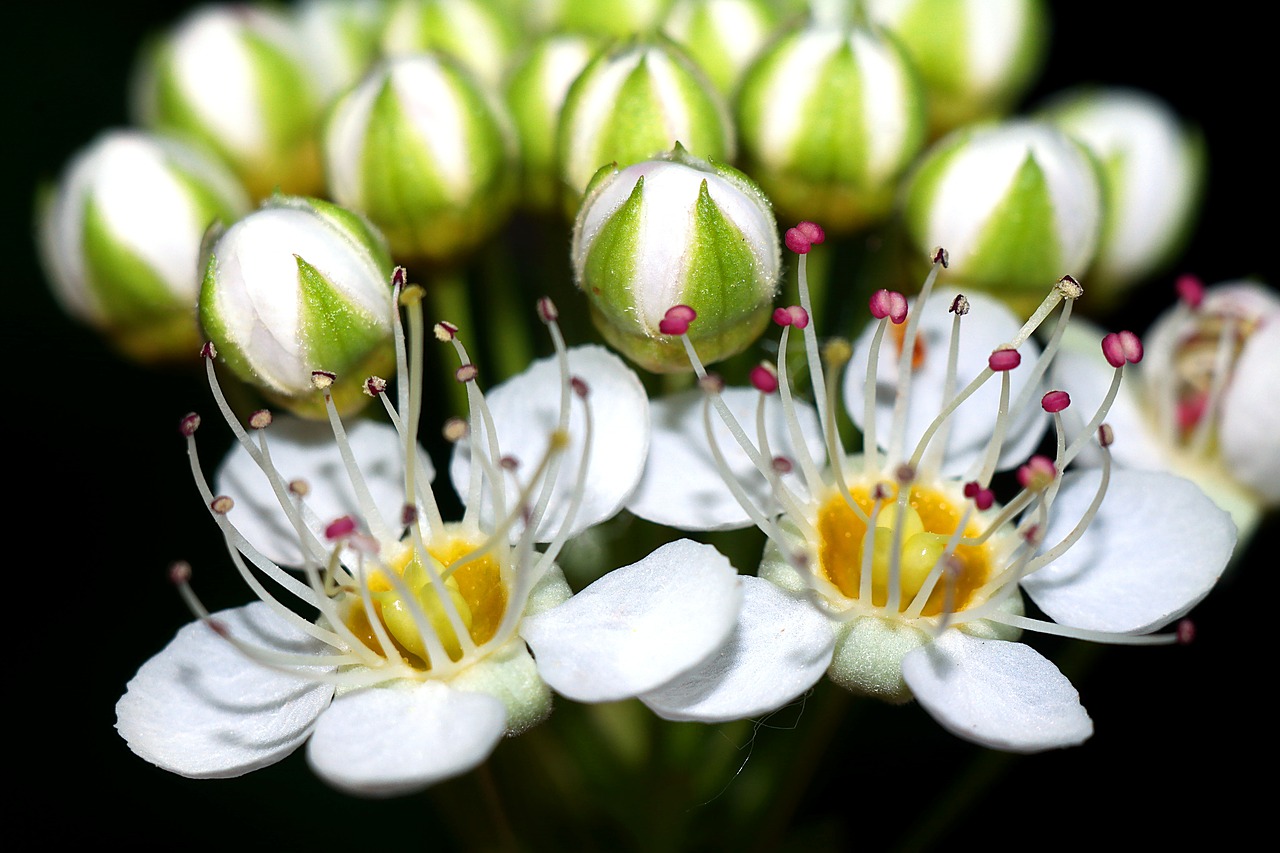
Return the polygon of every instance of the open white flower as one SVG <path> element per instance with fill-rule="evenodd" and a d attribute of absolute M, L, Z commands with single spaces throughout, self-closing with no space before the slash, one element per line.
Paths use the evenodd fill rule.
<path fill-rule="evenodd" d="M 1171 472 L 1195 481 L 1218 505 L 1230 512 L 1243 540 L 1247 540 L 1267 510 L 1280 505 L 1280 359 L 1280 295 L 1256 281 L 1234 281 L 1205 288 L 1198 279 L 1186 275 L 1178 280 L 1179 303 L 1156 320 L 1147 337 L 1146 356 L 1134 375 L 1114 391 L 1106 363 L 1088 344 L 1088 332 L 1067 335 L 1055 372 L 1071 381 L 1076 401 L 1092 406 L 1113 395 L 1109 418 L 1121 439 L 1112 450 L 1121 466 Z M 1083 428 L 1078 419 L 1067 422 L 1068 436 Z"/>
<path fill-rule="evenodd" d="M 550 685 L 585 699 L 623 698 L 659 688 L 720 653 L 734 630 L 745 592 L 728 561 L 708 546 L 680 541 L 604 578 L 574 598 L 554 560 L 568 536 L 615 513 L 635 487 L 648 445 L 648 404 L 639 380 L 619 359 L 598 347 L 565 348 L 548 301 L 539 305 L 556 343 L 557 355 L 494 390 L 488 407 L 476 381 L 477 372 L 450 323 L 437 324 L 436 337 L 455 346 L 471 404 L 471 421 L 450 420 L 445 433 L 468 450 L 469 465 L 454 465 L 468 509 L 460 522 L 444 522 L 430 486 L 434 471 L 415 439 L 423 401 L 417 381 L 422 319 L 414 288 L 403 291 L 398 270 L 397 301 L 408 305 L 411 357 L 397 313 L 398 404 L 391 404 L 384 380 L 370 377 L 367 390 L 383 402 L 391 424 L 341 421 L 328 394 L 329 374 L 315 377 L 330 416 L 327 426 L 254 413 L 247 432 L 231 414 L 208 368 L 219 405 L 240 442 L 217 473 L 215 494 L 198 464 L 194 436 L 200 419 L 192 414 L 182 421 L 197 486 L 224 534 L 232 561 L 260 601 L 210 615 L 191 590 L 189 565 L 176 566 L 173 577 L 199 621 L 184 627 L 169 645 L 140 669 L 117 706 L 117 728 L 135 753 L 167 770 L 191 777 L 232 777 L 276 762 L 308 740 L 308 759 L 319 776 L 342 790 L 378 797 L 406 792 L 467 771 L 485 759 L 501 737 L 524 731 L 550 713 Z"/>
<path fill-rule="evenodd" d="M 989 747 L 1026 752 L 1081 743 L 1093 728 L 1074 688 L 1049 660 L 1016 639 L 1025 630 L 1114 643 L 1168 643 L 1189 635 L 1190 622 L 1167 634 L 1151 633 L 1181 617 L 1208 593 L 1228 560 L 1236 537 L 1233 522 L 1188 480 L 1161 473 L 1111 470 L 1104 403 L 1077 440 L 1067 444 L 1062 413 L 1071 403 L 1067 392 L 1041 388 L 1081 288 L 1066 276 L 1025 323 L 1018 323 L 993 299 L 932 300 L 933 285 L 946 253 L 936 249 L 934 269 L 913 306 L 900 294 L 880 290 L 870 301 L 875 322 L 855 347 L 830 341 L 821 357 L 809 319 L 804 253 L 824 235 L 810 222 L 788 232 L 787 245 L 801 254 L 801 305 L 778 309 L 774 320 L 783 326 L 777 370 L 756 369 L 752 377 L 763 414 L 769 395 L 779 392 L 787 428 L 777 431 L 761 416 L 753 427 L 737 425 L 714 377 L 707 376 L 687 335 L 681 335 L 704 390 L 702 437 L 686 432 L 686 440 L 710 447 L 723 488 L 692 482 L 710 500 L 738 500 L 769 540 L 759 573 L 823 620 L 834 647 L 828 676 L 849 690 L 899 703 L 914 698 L 949 731 Z M 792 327 L 803 331 L 825 442 L 823 454 L 805 451 L 805 422 L 787 382 L 785 356 Z M 1051 413 L 1057 438 L 1052 456 L 1033 456 L 1017 470 L 1020 489 L 1002 506 L 995 501 L 994 472 L 1010 468 L 1034 450 L 1049 419 Z M 846 366 L 845 395 L 850 415 L 864 431 L 863 453 L 849 456 L 839 445 L 833 409 L 839 370 Z M 1105 336 L 1102 350 L 1118 380 L 1125 366 L 1141 359 L 1141 342 L 1130 332 Z M 691 672 L 685 680 L 705 691 L 731 690 L 726 675 L 753 670 L 757 662 L 745 653 L 732 667 Z M 740 482 L 740 457 L 748 458 L 772 489 L 767 504 L 751 498 Z M 1095 434 L 1099 436 L 1102 469 L 1062 473 Z M 731 426 L 738 444 L 721 448 L 711 426 L 716 415 Z M 1058 317 L 1041 352 L 1029 337 L 1056 312 Z M 1025 590 L 1049 619 L 1026 616 L 1020 590 Z M 738 630 L 749 637 L 759 630 L 744 610 Z M 798 469 L 803 485 L 794 487 L 778 473 Z M 783 440 L 790 440 L 789 455 L 775 455 Z"/>

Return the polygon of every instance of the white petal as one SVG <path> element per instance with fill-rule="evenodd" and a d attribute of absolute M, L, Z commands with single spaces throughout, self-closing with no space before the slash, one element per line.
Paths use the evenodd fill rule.
<path fill-rule="evenodd" d="M 727 559 L 710 546 L 683 539 L 661 547 L 637 563 L 609 572 L 563 605 L 524 619 L 520 631 L 534 653 L 540 674 L 558 692 L 577 701 L 600 702 L 630 698 L 659 687 L 701 663 L 723 645 L 734 630 L 743 596 L 741 581 Z"/>
<path fill-rule="evenodd" d="M 1223 457 L 1237 479 L 1256 491 L 1271 505 L 1280 503 L 1280 311 L 1274 311 L 1249 339 L 1242 350 L 1235 367 L 1235 374 L 1223 400 L 1220 436 Z"/>
<path fill-rule="evenodd" d="M 1095 414 L 1105 397 L 1115 373 L 1103 355 L 1100 344 L 1105 332 L 1089 322 L 1073 318 L 1062 339 L 1061 348 L 1053 364 L 1050 386 L 1068 392 L 1072 403 L 1062 415 L 1067 442 L 1071 442 Z M 1161 441 L 1154 428 L 1155 414 L 1144 411 L 1141 392 L 1152 359 L 1149 351 L 1146 360 L 1138 367 L 1126 368 L 1125 375 L 1112 405 L 1105 416 L 1105 422 L 1112 427 L 1115 437 L 1111 450 L 1114 460 L 1120 465 L 1151 470 L 1169 470 L 1172 458 L 1170 449 Z M 1100 463 L 1096 445 L 1090 442 L 1077 459 L 1092 466 Z"/>
<path fill-rule="evenodd" d="M 627 508 L 641 518 L 686 530 L 712 530 L 733 529 L 749 525 L 753 522 L 726 485 L 710 451 L 704 419 L 705 393 L 697 389 L 657 400 L 651 404 L 652 442 L 647 465 L 640 483 Z M 757 470 L 714 409 L 710 414 L 715 440 L 730 469 L 755 505 L 771 516 L 777 512 L 766 477 Z M 780 479 L 799 495 L 807 495 L 780 398 L 776 394 L 766 397 L 766 431 L 772 457 L 784 456 L 793 462 L 792 471 Z M 756 414 L 760 393 L 751 388 L 726 388 L 722 396 L 731 412 L 758 448 Z M 798 403 L 795 413 L 809 454 L 820 470 L 826 467 L 822 436 L 816 411 L 807 403 Z"/>
<path fill-rule="evenodd" d="M 584 346 L 569 350 L 570 373 L 587 384 L 593 431 L 582 505 L 571 525 L 571 536 L 615 515 L 638 484 L 648 450 L 650 429 L 647 397 L 637 376 L 619 358 L 600 346 Z M 523 484 L 537 470 L 558 422 L 561 391 L 559 368 L 554 357 L 535 361 L 525 372 L 493 388 L 485 397 L 493 418 L 501 455 L 519 462 L 515 475 Z M 577 480 L 585 439 L 585 423 L 581 401 L 570 399 L 569 445 L 560 457 L 559 472 L 547 510 L 538 529 L 538 541 L 551 541 L 565 522 Z M 456 446 L 450 465 L 451 480 L 465 502 L 468 491 L 471 445 L 488 450 L 483 425 L 473 418 L 473 438 Z M 492 511 L 487 485 L 481 516 L 491 521 Z M 509 483 L 508 494 L 516 491 Z"/>
<path fill-rule="evenodd" d="M 141 667 L 116 707 L 118 731 L 136 754 L 164 769 L 192 778 L 225 778 L 238 776 L 283 759 L 306 739 L 316 719 L 330 703 L 334 687 L 279 672 L 253 662 L 203 622 L 185 625 L 166 648 Z M 236 638 L 259 648 L 302 655 L 320 653 L 322 646 L 286 624 L 262 602 L 219 612 L 213 616 Z"/>
<path fill-rule="evenodd" d="M 909 458 L 922 435 L 943 408 L 953 315 L 949 312 L 950 296 L 932 298 L 921 310 L 919 332 L 923 345 L 923 365 L 912 373 L 903 444 L 904 458 Z M 961 321 L 954 393 L 958 393 L 987 366 L 988 357 L 995 348 L 1013 339 L 1023 325 L 999 301 L 981 294 L 967 294 L 971 310 Z M 1001 378 L 995 375 L 950 415 L 950 431 L 942 470 L 946 473 L 960 475 L 983 456 L 997 421 Z M 1027 393 L 1025 405 L 1011 413 L 999 462 L 1002 470 L 1024 461 L 1038 443 L 1045 423 L 1037 385 Z M 886 449 L 890 442 L 896 393 L 899 385 L 898 366 L 899 348 L 891 330 L 885 332 L 877 368 L 875 416 L 877 444 Z M 861 430 L 863 425 L 870 346 L 876 325 L 872 323 L 858 339 L 844 378 L 844 395 L 848 413 Z M 1011 390 L 1009 406 L 1013 407 L 1026 387 L 1040 349 L 1032 340 L 1019 347 L 1023 363 L 1009 374 Z M 914 301 L 910 310 L 918 310 Z"/>
<path fill-rule="evenodd" d="M 720 722 L 759 716 L 782 706 L 810 688 L 823 675 L 831 660 L 835 634 L 830 621 L 807 602 L 788 596 L 770 582 L 748 576 L 741 578 L 745 593 L 737 624 L 727 643 L 699 666 L 639 698 L 664 719 Z"/>
<path fill-rule="evenodd" d="M 285 482 L 303 478 L 311 488 L 304 502 L 311 512 L 310 527 L 319 537 L 328 523 L 344 515 L 365 519 L 367 509 L 360 506 L 329 424 L 278 416 L 267 431 L 272 463 Z M 298 566 L 303 563 L 297 537 L 268 480 L 246 450 L 237 443 L 227 455 L 215 476 L 214 489 L 236 501 L 229 518 L 250 543 L 280 565 Z M 377 508 L 388 524 L 397 525 L 406 499 L 399 436 L 391 425 L 359 419 L 345 425 L 348 441 Z M 434 476 L 428 456 L 419 447 L 419 454 L 430 476 Z"/>
<path fill-rule="evenodd" d="M 419 684 L 376 687 L 342 695 L 321 718 L 307 749 L 307 759 L 317 774 L 336 787 L 357 795 L 383 797 L 410 792 L 472 770 L 486 759 L 505 732 L 505 713 L 502 703 L 491 695 L 456 690 L 443 683 L 429 681 Z"/>
<path fill-rule="evenodd" d="M 1030 647 L 1016 642 L 977 639 L 957 630 L 948 630 L 935 642 L 908 653 L 903 660 L 903 676 L 923 708 L 946 729 L 960 737 L 988 747 L 1015 752 L 1034 752 L 1059 747 L 1078 745 L 1092 735 L 1092 721 L 1080 703 L 1077 691 L 1054 665 Z"/>
<path fill-rule="evenodd" d="M 1115 632 L 1143 632 L 1156 629 L 1185 614 L 1208 593 L 1229 560 L 1237 534 L 1229 515 L 1219 508 L 1192 482 L 1169 474 L 1113 469 L 1109 486 L 1098 512 L 1079 541 L 1055 561 L 1021 582 L 1038 606 L 1057 622 L 1075 627 Z M 1096 492 L 1101 472 L 1067 473 L 1053 506 L 1045 545 L 1049 549 L 1067 535 L 1084 514 Z"/>

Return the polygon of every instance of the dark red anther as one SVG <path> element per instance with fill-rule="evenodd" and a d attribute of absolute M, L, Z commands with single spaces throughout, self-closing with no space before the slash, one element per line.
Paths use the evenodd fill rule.
<path fill-rule="evenodd" d="M 189 437 L 195 434 L 201 423 L 201 419 L 198 413 L 191 412 L 181 418 L 179 425 L 179 430 L 183 436 Z"/>
<path fill-rule="evenodd" d="M 324 534 L 327 540 L 333 541 L 344 538 L 355 532 L 356 528 L 356 522 L 351 516 L 347 515 L 339 518 L 331 522 L 325 527 Z"/>
<path fill-rule="evenodd" d="M 1021 362 L 1021 357 L 1016 349 L 997 349 L 991 353 L 988 360 L 988 364 L 991 370 L 998 372 L 1002 372 L 1011 370 L 1019 366 Z"/>
<path fill-rule="evenodd" d="M 879 319 L 889 318 L 893 324 L 898 325 L 905 321 L 907 314 L 907 301 L 905 296 L 900 292 L 881 289 L 872 294 L 869 301 L 869 308 L 874 318 Z"/>
<path fill-rule="evenodd" d="M 1058 390 L 1053 390 L 1043 395 L 1041 403 L 1042 407 L 1046 412 L 1051 414 L 1061 412 L 1070 406 L 1070 399 L 1069 395 L 1066 391 Z"/>
<path fill-rule="evenodd" d="M 761 364 L 753 367 L 750 372 L 749 377 L 752 386 L 764 394 L 771 394 L 777 391 L 779 384 L 776 373 L 770 366 Z"/>
<path fill-rule="evenodd" d="M 677 336 L 686 334 L 689 326 L 696 318 L 697 314 L 694 309 L 686 305 L 677 305 L 668 309 L 659 325 L 659 331 L 665 335 Z"/>
<path fill-rule="evenodd" d="M 825 233 L 821 226 L 811 221 L 801 221 L 794 227 L 787 230 L 784 236 L 784 241 L 788 249 L 799 254 L 807 254 L 813 246 L 825 242 Z"/>
<path fill-rule="evenodd" d="M 1205 290 L 1203 283 L 1197 276 L 1185 274 L 1176 279 L 1175 289 L 1180 300 L 1192 309 L 1198 309 L 1203 302 Z"/>
<path fill-rule="evenodd" d="M 1101 344 L 1103 353 L 1109 364 L 1116 368 L 1123 367 L 1125 363 L 1135 364 L 1141 361 L 1143 356 L 1143 347 L 1141 341 L 1137 335 L 1130 331 L 1108 333 L 1103 339 Z"/>

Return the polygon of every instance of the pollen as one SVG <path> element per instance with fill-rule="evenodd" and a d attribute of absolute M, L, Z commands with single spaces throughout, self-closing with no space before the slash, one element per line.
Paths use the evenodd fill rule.
<path fill-rule="evenodd" d="M 962 515 L 957 502 L 938 490 L 918 486 L 911 489 L 905 510 L 899 513 L 895 487 L 888 486 L 890 497 L 881 503 L 872 537 L 867 537 L 867 524 L 851 509 L 840 492 L 833 492 L 819 507 L 816 527 L 819 535 L 818 553 L 821 572 L 847 598 L 879 609 L 888 606 L 892 575 L 897 572 L 900 594 L 898 612 L 906 611 L 918 594 L 930 585 L 921 615 L 925 617 L 938 616 L 946 608 L 950 584 L 951 612 L 965 610 L 990 576 L 992 561 L 988 545 L 957 544 L 947 564 L 953 571 L 942 572 L 938 562 L 946 559 L 946 550 Z M 869 518 L 874 505 L 869 486 L 854 487 L 849 494 Z M 864 548 L 868 545 L 873 549 L 869 562 L 871 571 L 870 602 L 862 601 L 863 587 Z M 982 530 L 972 521 L 963 532 L 964 538 L 976 539 Z M 895 540 L 899 543 L 896 556 L 893 551 Z"/>

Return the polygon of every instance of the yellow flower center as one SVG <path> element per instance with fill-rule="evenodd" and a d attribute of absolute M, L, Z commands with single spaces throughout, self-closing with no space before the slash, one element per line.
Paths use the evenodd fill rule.
<path fill-rule="evenodd" d="M 449 607 L 455 611 L 471 640 L 477 644 L 484 644 L 497 632 L 507 605 L 508 594 L 499 560 L 490 552 L 453 567 L 452 562 L 475 550 L 477 546 L 467 539 L 454 536 L 429 544 L 426 559 L 431 560 L 437 576 L 443 578 L 440 585 L 434 584 L 417 548 L 406 547 L 386 564 L 386 569 L 393 571 L 401 578 L 411 595 L 405 597 L 381 570 L 371 573 L 368 582 L 373 608 L 397 649 L 412 665 L 425 671 L 431 669 L 428 645 L 421 633 L 415 610 L 422 614 L 452 661 L 461 659 L 463 651 L 448 612 Z M 349 591 L 345 625 L 369 648 L 380 649 L 375 632 L 358 592 Z M 441 585 L 449 603 L 441 598 Z"/>
<path fill-rule="evenodd" d="M 896 536 L 899 546 L 896 558 L 900 581 L 899 611 L 905 611 L 928 581 L 960 521 L 961 511 L 952 499 L 935 489 L 912 487 L 906 506 L 901 512 L 895 498 L 883 500 L 870 541 L 871 605 L 885 607 L 889 598 L 890 579 L 895 563 L 893 549 Z M 848 598 L 857 601 L 861 596 L 867 526 L 836 491 L 821 504 L 817 520 L 820 572 Z M 921 616 L 936 616 L 944 611 L 950 586 L 951 612 L 966 609 L 978 589 L 990 578 L 992 562 L 988 543 L 977 545 L 957 544 L 952 557 L 953 572 L 936 577 Z M 851 496 L 868 516 L 874 504 L 867 486 L 851 488 Z M 982 530 L 971 521 L 963 532 L 966 537 L 977 537 Z"/>

